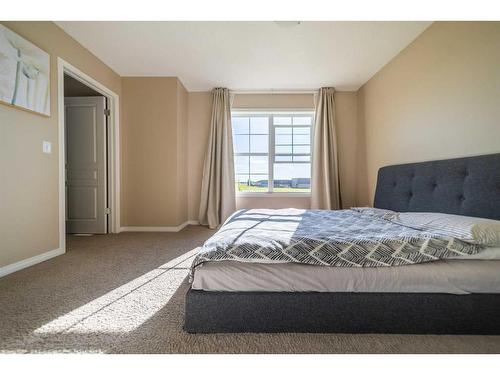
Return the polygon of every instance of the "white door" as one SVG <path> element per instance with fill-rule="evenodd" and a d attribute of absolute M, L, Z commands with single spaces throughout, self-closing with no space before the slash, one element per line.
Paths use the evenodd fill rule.
<path fill-rule="evenodd" d="M 66 167 L 66 233 L 107 233 L 107 209 L 106 138 L 106 97 L 65 97 Z"/>

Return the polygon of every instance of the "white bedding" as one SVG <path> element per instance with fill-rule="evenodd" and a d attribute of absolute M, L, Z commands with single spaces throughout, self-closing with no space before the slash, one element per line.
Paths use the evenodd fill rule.
<path fill-rule="evenodd" d="M 289 263 L 283 264 L 242 263 L 229 261 L 204 263 L 196 268 L 192 288 L 207 291 L 264 291 L 287 292 L 391 292 L 414 293 L 448 293 L 457 294 L 480 293 L 500 293 L 500 260 L 468 260 L 444 260 L 407 266 L 354 268 L 319 266 Z"/>
<path fill-rule="evenodd" d="M 268 210 L 247 210 L 235 215 L 204 245 L 205 251 L 201 251 L 194 263 L 193 289 L 212 291 L 338 292 L 435 293 L 465 294 L 470 293 L 500 293 L 500 248 L 498 244 L 500 237 L 500 221 L 436 213 L 399 213 L 392 211 L 364 207 L 340 211 Z M 450 238 L 459 238 L 458 244 L 480 243 L 480 249 L 468 253 L 463 249 L 439 258 L 433 252 L 433 261 L 420 262 L 420 258 L 406 259 L 402 266 L 394 262 L 388 267 L 375 267 L 368 261 L 373 261 L 373 253 L 379 249 L 384 262 L 401 260 L 401 238 L 405 239 L 405 254 L 410 253 L 406 247 L 410 242 L 414 245 L 425 231 L 430 231 L 430 235 L 440 233 L 448 242 Z M 303 260 L 316 254 L 315 260 L 329 259 L 322 255 L 334 255 L 345 261 L 347 249 L 338 255 L 338 250 L 345 242 L 357 245 L 349 247 L 353 254 L 345 266 L 333 262 L 327 266 Z M 381 234 L 390 238 L 379 247 L 376 242 L 368 256 L 362 250 Z M 434 249 L 440 246 L 429 246 L 430 242 L 423 242 L 416 249 L 419 255 L 427 249 Z M 457 241 L 451 239 L 446 249 Z M 388 258 L 387 249 L 393 251 Z M 297 237 L 295 243 L 290 233 Z M 352 264 L 364 266 L 354 268 Z M 325 254 L 317 251 L 325 249 Z"/>

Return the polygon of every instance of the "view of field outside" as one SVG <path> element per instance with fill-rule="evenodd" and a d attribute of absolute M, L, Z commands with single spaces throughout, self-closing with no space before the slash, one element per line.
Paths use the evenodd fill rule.
<path fill-rule="evenodd" d="M 243 192 L 268 192 L 268 188 L 266 187 L 250 186 L 248 184 L 240 183 L 236 183 L 236 191 Z M 311 191 L 310 188 L 278 188 L 274 187 L 272 192 L 302 192 L 306 193 Z"/>
<path fill-rule="evenodd" d="M 272 192 L 310 192 L 311 162 L 311 136 L 312 114 L 256 114 L 249 115 L 237 115 L 232 118 L 236 187 L 236 191 L 243 192 L 271 192 L 270 185 L 272 183 Z M 268 173 L 272 167 L 273 174 Z"/>

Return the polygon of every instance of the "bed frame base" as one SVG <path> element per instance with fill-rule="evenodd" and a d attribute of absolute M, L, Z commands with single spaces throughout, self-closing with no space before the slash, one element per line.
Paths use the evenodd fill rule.
<path fill-rule="evenodd" d="M 477 334 L 500 335 L 500 294 L 475 294 L 461 295 L 430 293 L 329 293 L 307 292 L 209 292 L 190 289 L 186 296 L 185 324 L 184 329 L 190 333 L 257 332 L 363 333 L 424 334 Z"/>

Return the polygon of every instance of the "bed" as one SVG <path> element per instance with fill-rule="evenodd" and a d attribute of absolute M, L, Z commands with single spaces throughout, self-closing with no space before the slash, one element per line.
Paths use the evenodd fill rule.
<path fill-rule="evenodd" d="M 192 285 L 186 296 L 184 329 L 191 333 L 237 332 L 317 332 L 360 333 L 463 334 L 500 334 L 500 260 L 494 258 L 500 253 L 500 249 L 488 249 L 492 259 L 476 256 L 481 251 L 477 247 L 455 243 L 444 250 L 430 242 L 423 244 L 418 237 L 412 244 L 417 250 L 425 248 L 424 256 L 436 256 L 437 261 L 420 261 L 422 251 L 409 252 L 404 256 L 388 257 L 382 252 L 376 257 L 356 257 L 356 252 L 346 251 L 341 258 L 327 258 L 320 256 L 305 260 L 307 254 L 294 251 L 284 255 L 294 258 L 287 261 L 280 258 L 283 252 L 236 251 L 228 257 L 227 252 L 212 252 L 211 260 L 198 255 L 193 266 Z M 269 227 L 281 215 L 292 224 L 294 236 L 307 220 L 321 228 L 328 226 L 328 220 L 350 220 L 351 216 L 363 221 L 375 214 L 387 219 L 385 212 L 431 212 L 500 220 L 500 154 L 389 166 L 379 169 L 373 212 L 369 209 L 328 215 L 323 223 L 319 218 L 323 213 L 311 211 L 238 212 L 239 218 L 255 220 L 260 216 Z M 220 232 L 211 239 L 216 244 L 231 236 Z M 371 261 L 391 263 L 384 267 L 369 267 Z M 384 228 L 374 227 L 370 234 L 384 233 Z M 266 261 L 253 262 L 251 256 L 265 257 Z M 352 262 L 355 267 L 343 267 L 343 262 Z M 304 237 L 312 229 L 303 225 Z M 294 216 L 301 223 L 293 227 Z M 309 264 L 297 264 L 306 260 Z M 234 262 L 235 253 L 239 260 Z"/>

